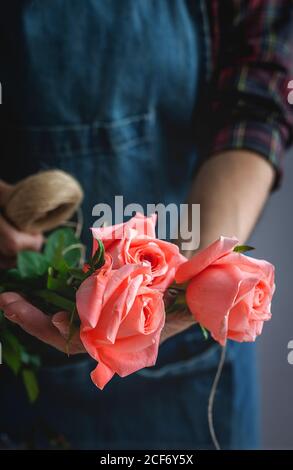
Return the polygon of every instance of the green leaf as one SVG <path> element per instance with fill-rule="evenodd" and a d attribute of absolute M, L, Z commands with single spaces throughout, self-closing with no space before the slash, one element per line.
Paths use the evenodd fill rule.
<path fill-rule="evenodd" d="M 19 341 L 16 336 L 6 329 L 3 333 L 2 339 L 3 343 L 9 345 L 11 349 L 15 351 L 16 352 L 20 352 L 22 348 L 22 347 Z"/>
<path fill-rule="evenodd" d="M 75 245 L 80 243 L 75 235 L 73 230 L 69 228 L 62 228 L 56 230 L 50 234 L 48 238 L 45 246 L 44 253 L 49 263 L 56 269 L 60 271 L 67 271 L 69 267 L 76 267 L 79 262 L 81 254 L 80 248 L 75 248 L 71 250 L 68 250 L 72 245 Z M 64 254 L 62 253 L 67 249 L 68 251 Z"/>
<path fill-rule="evenodd" d="M 84 255 L 86 250 L 85 251 L 85 246 L 81 243 L 74 243 L 76 244 L 72 244 L 64 249 L 62 253 L 68 267 L 70 268 L 74 268 L 80 265 L 81 263 L 81 259 Z"/>
<path fill-rule="evenodd" d="M 3 343 L 2 348 L 2 355 L 4 363 L 10 368 L 15 375 L 18 373 L 21 367 L 21 360 L 20 355 L 7 345 L 5 347 Z"/>
<path fill-rule="evenodd" d="M 39 277 L 43 275 L 47 272 L 49 265 L 45 257 L 41 253 L 30 251 L 23 251 L 18 254 L 17 259 L 17 265 L 20 276 L 24 279 L 31 278 L 35 278 Z"/>
<path fill-rule="evenodd" d="M 12 333 L 6 329 L 1 333 L 2 348 L 2 352 L 4 363 L 13 371 L 15 375 L 19 372 L 21 365 L 21 360 L 22 346 L 19 341 Z"/>
<path fill-rule="evenodd" d="M 235 247 L 233 251 L 236 252 L 240 253 L 244 253 L 255 249 L 254 247 L 247 245 L 239 245 Z"/>
<path fill-rule="evenodd" d="M 35 402 L 38 397 L 39 393 L 39 388 L 36 376 L 34 372 L 30 369 L 23 369 L 22 372 L 22 376 L 23 380 L 27 393 L 29 399 L 31 403 Z"/>
<path fill-rule="evenodd" d="M 69 277 L 69 273 L 68 272 L 68 276 L 60 276 L 58 272 L 54 272 L 54 269 L 50 267 L 48 271 L 47 284 L 47 289 L 51 291 L 54 291 L 65 296 L 66 297 L 73 299 L 75 299 L 75 292 L 73 288 L 67 283 L 67 281 Z"/>
<path fill-rule="evenodd" d="M 23 349 L 21 352 L 21 363 L 27 366 L 31 366 L 37 369 L 38 368 L 40 367 L 41 363 L 39 356 L 28 353 L 27 351 Z"/>
<path fill-rule="evenodd" d="M 98 244 L 98 247 L 93 257 L 91 258 L 89 263 L 91 268 L 91 271 L 94 271 L 102 267 L 105 262 L 104 256 L 105 252 L 105 249 L 103 244 L 101 240 L 97 240 Z"/>

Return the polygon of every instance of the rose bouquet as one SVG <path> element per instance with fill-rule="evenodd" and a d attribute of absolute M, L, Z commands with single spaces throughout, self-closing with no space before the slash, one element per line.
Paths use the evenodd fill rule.
<path fill-rule="evenodd" d="M 171 243 L 157 239 L 155 232 L 156 216 L 147 217 L 138 214 L 127 222 L 109 227 L 93 228 L 93 247 L 92 256 L 87 262 L 83 261 L 84 249 L 71 229 L 58 229 L 49 236 L 42 253 L 24 252 L 19 254 L 16 269 L 1 272 L 0 280 L 1 292 L 16 291 L 27 297 L 31 302 L 49 314 L 64 310 L 70 313 L 70 329 L 67 340 L 67 347 L 70 354 L 70 340 L 78 328 L 81 341 L 85 349 L 98 363 L 91 375 L 93 382 L 101 389 L 110 381 L 114 374 L 124 377 L 138 370 L 155 364 L 166 314 L 186 310 L 200 326 L 222 345 L 229 339 L 237 341 L 253 341 L 261 334 L 263 322 L 271 318 L 270 306 L 274 288 L 274 268 L 269 262 L 248 257 L 242 253 L 251 247 L 240 246 L 235 238 L 221 238 L 188 260 L 180 254 L 178 247 Z M 39 360 L 21 345 L 11 324 L 3 316 L 0 324 L 4 361 L 17 373 L 21 372 L 31 399 L 37 396 L 37 385 L 33 371 Z"/>

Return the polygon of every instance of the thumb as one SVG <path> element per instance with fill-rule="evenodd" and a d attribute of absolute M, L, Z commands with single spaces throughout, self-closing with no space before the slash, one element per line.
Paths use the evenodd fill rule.
<path fill-rule="evenodd" d="M 62 311 L 57 313 L 52 317 L 52 321 L 53 325 L 57 328 L 61 335 L 64 339 L 68 339 L 70 327 L 69 324 L 69 316 L 68 312 Z"/>

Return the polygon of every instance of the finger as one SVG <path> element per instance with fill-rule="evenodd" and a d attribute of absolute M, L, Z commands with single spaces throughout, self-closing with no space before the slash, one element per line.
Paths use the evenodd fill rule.
<path fill-rule="evenodd" d="M 0 294 L 0 308 L 6 308 L 4 307 L 11 303 L 20 300 L 24 300 L 24 298 L 19 294 L 15 292 L 7 292 Z"/>
<path fill-rule="evenodd" d="M 0 295 L 1 299 L 0 305 L 4 312 L 6 318 L 14 323 L 18 324 L 24 331 L 31 335 L 63 352 L 66 350 L 66 342 L 52 323 L 50 317 L 46 315 L 38 309 L 22 298 L 18 294 L 10 293 Z"/>
<path fill-rule="evenodd" d="M 182 310 L 184 311 L 179 311 L 172 313 L 166 315 L 166 322 L 161 334 L 160 343 L 161 344 L 169 338 L 182 332 L 196 323 L 194 319 L 188 310 Z"/>
<path fill-rule="evenodd" d="M 43 237 L 41 234 L 33 235 L 21 232 L 14 228 L 4 217 L 0 215 L 0 253 L 7 257 L 11 257 L 16 256 L 18 252 L 24 250 L 28 250 L 39 251 L 43 243 Z"/>
<path fill-rule="evenodd" d="M 85 352 L 85 349 L 80 340 L 79 331 L 76 332 L 70 340 L 69 351 L 67 343 L 70 329 L 69 324 L 69 314 L 66 312 L 60 312 L 54 315 L 55 316 L 51 320 L 38 309 L 27 302 L 25 300 L 20 294 L 13 292 L 7 292 L 0 295 L 0 308 L 2 308 L 6 317 L 23 328 L 25 331 L 43 341 L 55 347 L 63 352 L 70 352 L 70 354 L 77 354 Z M 53 332 L 53 336 L 51 335 L 46 339 L 42 333 L 41 334 L 36 330 L 38 325 L 35 325 L 33 329 L 29 326 L 20 318 L 22 314 L 19 314 L 19 303 L 23 304 L 26 303 L 30 310 L 35 309 L 38 315 L 41 314 L 46 322 L 42 327 L 46 330 L 49 321 L 50 328 L 49 330 Z M 41 326 L 39 319 L 38 321 L 39 326 Z M 56 322 L 56 327 L 54 327 Z M 51 323 L 52 320 L 53 326 Z"/>

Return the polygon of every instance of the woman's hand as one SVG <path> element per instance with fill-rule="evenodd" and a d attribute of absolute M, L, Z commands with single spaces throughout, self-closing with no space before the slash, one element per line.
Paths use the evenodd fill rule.
<path fill-rule="evenodd" d="M 167 314 L 164 327 L 161 334 L 160 343 L 161 344 L 165 341 L 173 336 L 182 332 L 186 329 L 190 327 L 196 323 L 190 312 L 186 309 L 187 310 L 176 311 Z M 164 297 L 165 308 L 168 309 L 168 307 L 172 306 L 176 298 L 176 289 L 166 290 Z"/>
<path fill-rule="evenodd" d="M 58 312 L 52 317 L 45 314 L 40 310 L 32 305 L 17 293 L 11 292 L 7 292 L 0 295 L 0 309 L 2 309 L 6 318 L 12 322 L 18 325 L 29 334 L 35 337 L 41 341 L 63 352 L 71 354 L 77 354 L 86 352 L 79 336 L 79 330 L 74 334 L 69 343 L 67 342 L 69 335 L 69 314 L 66 312 Z M 162 331 L 161 339 L 161 343 L 174 335 L 179 333 L 194 324 L 194 320 L 190 313 L 186 312 L 175 312 L 167 315 L 166 323 Z"/>
<path fill-rule="evenodd" d="M 23 250 L 28 250 L 39 251 L 43 242 L 43 238 L 41 234 L 32 235 L 19 231 L 7 222 L 5 218 L 0 213 L 0 269 L 7 269 L 15 266 L 17 253 Z M 12 186 L 0 180 L 0 207 L 3 207 L 12 190 L 13 186 Z"/>
<path fill-rule="evenodd" d="M 166 321 L 163 329 L 161 334 L 160 343 L 161 344 L 166 340 L 182 332 L 191 326 L 195 325 L 195 321 L 191 314 L 188 310 L 183 310 L 185 311 L 180 311 L 168 314 L 166 317 Z"/>
<path fill-rule="evenodd" d="M 77 354 L 86 352 L 81 342 L 78 330 L 68 342 L 69 335 L 69 314 L 66 312 L 59 312 L 52 317 L 46 315 L 40 310 L 32 305 L 17 293 L 11 292 L 7 292 L 0 295 L 0 309 L 2 309 L 6 318 L 12 322 L 18 325 L 29 334 L 57 349 L 68 354 Z"/>
<path fill-rule="evenodd" d="M 58 312 L 52 317 L 45 314 L 40 310 L 32 305 L 17 293 L 11 292 L 7 292 L 0 295 L 0 309 L 2 309 L 6 318 L 10 321 L 18 325 L 29 334 L 35 337 L 41 341 L 63 352 L 71 354 L 78 354 L 86 352 L 79 336 L 79 330 L 74 334 L 69 343 L 67 342 L 69 335 L 69 314 L 66 312 Z M 175 312 L 167 315 L 166 323 L 162 331 L 161 339 L 161 343 L 174 335 L 179 333 L 194 324 L 194 320 L 190 313 L 186 311 L 182 312 Z"/>

